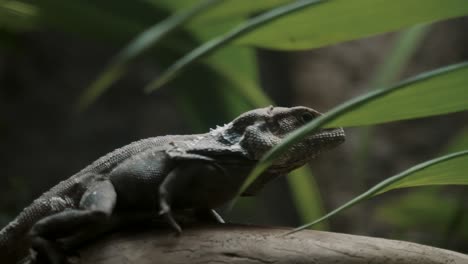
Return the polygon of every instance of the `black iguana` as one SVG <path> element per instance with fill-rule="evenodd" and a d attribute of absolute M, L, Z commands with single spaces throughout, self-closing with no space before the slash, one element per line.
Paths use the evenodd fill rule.
<path fill-rule="evenodd" d="M 61 182 L 38 198 L 21 212 L 17 218 L 0 231 L 0 263 L 15 263 L 27 256 L 29 248 L 52 263 L 63 263 L 65 259 L 61 247 L 66 240 L 74 241 L 86 236 L 86 232 L 90 232 L 90 226 L 99 229 L 120 213 L 138 211 L 159 212 L 177 232 L 181 230 L 171 213 L 188 209 L 216 217 L 212 210 L 233 198 L 257 161 L 271 148 L 277 144 L 289 133 L 320 115 L 317 111 L 304 107 L 267 107 L 246 112 L 231 122 L 206 134 L 161 136 L 140 140 L 118 149 L 100 158 L 73 176 Z M 344 141 L 344 133 L 342 128 L 321 130 L 297 143 L 275 161 L 273 165 L 255 181 L 243 195 L 252 195 L 265 183 L 278 176 L 283 175 L 303 165 L 323 151 L 336 146 Z"/>

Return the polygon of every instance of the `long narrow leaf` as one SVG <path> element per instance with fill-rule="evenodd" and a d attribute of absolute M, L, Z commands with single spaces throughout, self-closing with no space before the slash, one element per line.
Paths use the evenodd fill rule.
<path fill-rule="evenodd" d="M 201 15 L 194 18 L 188 27 L 192 28 L 193 26 L 198 27 L 208 27 L 214 24 L 226 21 L 227 20 L 237 20 L 241 18 L 245 18 L 253 14 L 257 14 L 264 11 L 289 2 L 296 1 L 294 0 L 263 0 L 259 1 L 231 0 L 226 0 L 223 4 L 211 9 L 207 12 L 205 12 Z M 192 4 L 198 0 L 146 0 L 149 2 L 160 8 L 161 7 L 174 11 L 180 10 L 189 4 Z"/>
<path fill-rule="evenodd" d="M 394 87 L 376 90 L 350 100 L 334 108 L 327 113 L 315 119 L 308 124 L 294 131 L 279 144 L 273 148 L 262 158 L 246 180 L 239 191 L 241 193 L 263 172 L 272 164 L 274 160 L 291 146 L 323 127 L 349 126 L 353 125 L 374 124 L 385 122 L 440 114 L 468 110 L 468 94 L 466 90 L 468 86 L 468 62 L 449 66 L 419 75 Z"/>
<path fill-rule="evenodd" d="M 416 186 L 429 185 L 447 185 L 451 184 L 464 185 L 468 185 L 468 151 L 462 151 L 437 158 L 417 165 L 401 173 L 387 179 L 381 182 L 360 195 L 322 217 L 312 222 L 297 228 L 286 234 L 290 234 L 305 229 L 326 219 L 366 199 L 393 189 Z"/>
<path fill-rule="evenodd" d="M 144 52 L 158 43 L 166 36 L 170 33 L 179 28 L 189 20 L 201 13 L 220 3 L 225 0 L 204 0 L 192 7 L 175 14 L 149 28 L 140 34 L 115 56 L 109 65 L 85 91 L 81 96 L 78 102 L 78 107 L 80 110 L 86 107 L 94 101 L 125 73 L 127 68 L 128 63 Z"/>
<path fill-rule="evenodd" d="M 287 5 L 281 6 L 259 15 L 236 27 L 230 31 L 207 42 L 193 50 L 177 61 L 159 76 L 148 84 L 144 89 L 147 92 L 151 92 L 169 81 L 184 69 L 195 62 L 199 59 L 215 51 L 225 45 L 231 42 L 238 37 L 252 31 L 265 24 L 281 17 L 310 6 L 324 2 L 320 0 L 303 0 L 301 1 L 297 1 Z"/>
<path fill-rule="evenodd" d="M 412 25 L 431 22 L 461 16 L 468 15 L 468 4 L 465 0 L 353 0 L 330 0 L 325 4 L 312 9 L 306 9 L 291 16 L 282 18 L 236 40 L 236 44 L 260 46 L 274 49 L 295 50 L 315 48 L 386 32 L 395 31 Z"/>

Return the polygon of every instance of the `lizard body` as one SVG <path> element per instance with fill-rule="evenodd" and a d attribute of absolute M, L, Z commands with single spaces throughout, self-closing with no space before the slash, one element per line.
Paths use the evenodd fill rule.
<path fill-rule="evenodd" d="M 115 150 L 97 160 L 73 176 L 61 182 L 35 200 L 20 213 L 18 217 L 0 231 L 0 258 L 3 263 L 14 263 L 26 256 L 30 247 L 46 257 L 51 263 L 63 263 L 64 260 L 60 253 L 58 240 L 78 241 L 91 232 L 90 227 L 98 229 L 120 212 L 144 211 L 149 212 L 158 211 L 175 230 L 181 230 L 170 212 L 189 209 L 207 213 L 233 198 L 255 164 L 265 153 L 291 132 L 319 115 L 317 111 L 304 107 L 267 107 L 246 112 L 228 124 L 204 134 L 163 136 L 144 139 Z M 278 158 L 271 167 L 256 180 L 243 195 L 252 195 L 268 181 L 303 165 L 324 150 L 334 147 L 344 141 L 344 131 L 340 128 L 322 130 L 315 134 L 307 137 Z"/>

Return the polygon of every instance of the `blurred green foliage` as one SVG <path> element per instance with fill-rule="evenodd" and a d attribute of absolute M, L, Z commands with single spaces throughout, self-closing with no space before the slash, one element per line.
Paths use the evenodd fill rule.
<path fill-rule="evenodd" d="M 447 0 L 442 2 L 437 0 L 395 0 L 391 1 L 381 0 L 328 0 L 319 5 L 306 8 L 293 15 L 276 20 L 268 25 L 257 30 L 238 40 L 238 44 L 247 44 L 286 50 L 315 48 L 353 39 L 363 38 L 368 36 L 385 32 L 394 31 L 417 24 L 432 22 L 452 17 L 463 16 L 468 13 L 468 7 L 464 0 Z"/>

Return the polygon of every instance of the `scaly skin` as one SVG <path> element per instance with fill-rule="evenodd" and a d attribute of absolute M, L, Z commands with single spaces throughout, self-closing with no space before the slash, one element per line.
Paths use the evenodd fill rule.
<path fill-rule="evenodd" d="M 255 164 L 264 154 L 294 130 L 320 115 L 316 110 L 304 107 L 267 107 L 246 112 L 231 122 L 208 133 L 195 135 L 177 135 L 157 137 L 140 140 L 118 149 L 102 157 L 73 176 L 61 182 L 37 199 L 20 213 L 16 219 L 0 231 L 0 258 L 3 263 L 15 263 L 29 254 L 28 250 L 32 247 L 52 263 L 62 263 L 66 260 L 57 249 L 61 244 L 55 243 L 57 239 L 70 239 L 70 245 L 79 243 L 82 239 L 80 233 L 86 234 L 89 227 L 100 229 L 121 212 L 146 211 L 150 212 L 158 210 L 175 230 L 180 231 L 180 227 L 170 213 L 190 209 L 204 212 L 219 206 L 233 198 Z M 324 150 L 337 146 L 345 140 L 342 128 L 322 130 L 307 137 L 292 147 L 276 160 L 273 165 L 254 182 L 244 195 L 253 195 L 267 182 L 305 164 Z"/>

